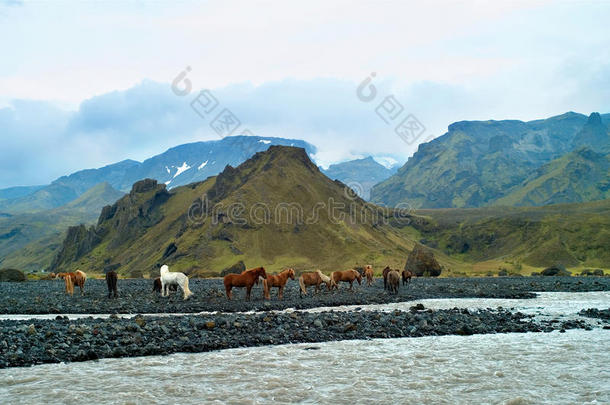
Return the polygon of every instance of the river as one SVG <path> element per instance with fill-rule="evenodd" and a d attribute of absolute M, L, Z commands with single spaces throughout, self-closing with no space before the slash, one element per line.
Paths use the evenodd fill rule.
<path fill-rule="evenodd" d="M 29 368 L 0 369 L 0 403 L 114 403 L 137 404 L 162 403 L 228 403 L 253 404 L 274 402 L 283 403 L 387 404 L 396 403 L 497 403 L 516 404 L 539 403 L 610 403 L 610 331 L 595 327 L 592 331 L 570 330 L 565 332 L 383 339 L 244 348 L 205 353 L 101 360 L 93 362 L 42 365 Z M 489 300 L 425 300 L 428 307 L 445 306 L 492 307 L 500 305 L 549 316 L 573 316 L 582 308 L 606 308 L 610 305 L 608 293 L 547 293 L 534 300 L 503 300 L 508 302 Z"/>

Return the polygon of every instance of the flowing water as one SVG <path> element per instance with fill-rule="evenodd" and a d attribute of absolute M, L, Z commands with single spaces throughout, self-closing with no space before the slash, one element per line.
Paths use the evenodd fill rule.
<path fill-rule="evenodd" d="M 501 307 L 529 314 L 548 316 L 574 316 L 583 309 L 592 308 L 607 309 L 610 305 L 610 292 L 606 291 L 598 292 L 538 292 L 536 298 L 530 299 L 465 298 L 426 299 L 385 304 L 359 305 L 327 307 L 320 307 L 298 311 L 308 312 L 339 311 L 366 310 L 389 311 L 400 310 L 407 311 L 413 306 L 421 303 L 425 308 L 436 309 L 465 308 L 472 309 L 495 308 Z M 0 320 L 52 319 L 56 318 L 58 314 L 43 314 L 39 315 L 17 314 L 0 314 Z M 99 318 L 108 318 L 112 314 L 59 314 L 72 319 L 78 319 L 90 317 Z M 141 314 L 145 316 L 177 316 L 190 314 L 170 313 L 157 313 L 153 314 Z M 134 318 L 137 314 L 117 314 L 118 317 Z M 215 314 L 218 312 L 201 312 L 197 314 Z M 288 309 L 284 311 L 294 311 L 294 309 Z M 253 311 L 243 313 L 255 313 Z M 283 311 L 271 311 L 275 312 L 285 312 Z"/>
<path fill-rule="evenodd" d="M 229 403 L 252 404 L 273 402 L 330 403 L 338 404 L 453 403 L 610 403 L 610 355 L 608 351 L 609 332 L 601 329 L 591 331 L 576 330 L 560 333 L 481 335 L 465 337 L 454 336 L 335 342 L 311 345 L 304 344 L 228 350 L 198 354 L 178 354 L 162 357 L 111 359 L 89 362 L 0 370 L 0 403 L 121 403 L 138 404 L 161 403 Z"/>
<path fill-rule="evenodd" d="M 138 404 L 163 403 L 227 403 L 252 404 L 276 402 L 282 403 L 385 404 L 404 403 L 499 403 L 516 404 L 539 403 L 610 403 L 610 331 L 595 327 L 593 331 L 571 330 L 565 332 L 431 337 L 334 342 L 233 349 L 207 353 L 102 360 L 93 362 L 42 365 L 29 368 L 0 369 L 0 403 L 115 403 Z M 609 293 L 545 293 L 533 300 L 426 300 L 421 302 L 429 308 L 476 307 L 513 307 L 517 310 L 550 316 L 574 316 L 582 308 L 609 308 Z M 381 306 L 387 309 L 408 309 L 414 302 Z"/>

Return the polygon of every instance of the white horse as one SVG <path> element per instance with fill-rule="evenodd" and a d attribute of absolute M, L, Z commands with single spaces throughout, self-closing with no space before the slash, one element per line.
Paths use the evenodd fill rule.
<path fill-rule="evenodd" d="M 188 277 L 184 274 L 180 272 L 170 272 L 168 265 L 163 265 L 160 270 L 161 290 L 162 296 L 169 296 L 168 285 L 177 285 L 182 289 L 185 301 L 190 295 L 194 294 L 189 290 L 189 281 Z"/>
<path fill-rule="evenodd" d="M 332 286 L 336 286 L 336 284 L 334 280 L 328 276 L 324 274 L 319 270 L 316 270 L 316 272 L 320 277 L 325 284 L 327 284 L 327 288 L 330 290 Z"/>

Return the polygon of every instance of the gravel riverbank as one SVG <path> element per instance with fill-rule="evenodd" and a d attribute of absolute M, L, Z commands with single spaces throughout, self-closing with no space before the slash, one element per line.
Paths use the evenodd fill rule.
<path fill-rule="evenodd" d="M 302 309 L 348 305 L 379 304 L 433 298 L 533 298 L 536 291 L 567 292 L 610 291 L 610 277 L 506 277 L 502 278 L 487 278 L 415 279 L 407 286 L 401 286 L 398 295 L 392 295 L 383 290 L 383 281 L 377 278 L 373 287 L 355 286 L 354 292 L 348 291 L 346 285 L 341 285 L 339 291 L 329 292 L 325 290 L 315 295 L 312 287 L 308 296 L 300 299 L 297 281 L 289 280 L 282 302 L 278 300 L 276 289 L 272 293 L 271 301 L 262 300 L 262 286 L 255 287 L 252 292 L 252 299 L 249 303 L 244 300 L 245 290 L 234 289 L 234 300 L 227 301 L 221 279 L 190 279 L 190 287 L 194 295 L 184 302 L 180 294 L 173 293 L 168 299 L 152 293 L 152 281 L 147 279 L 132 279 L 118 280 L 119 299 L 108 299 L 105 280 L 87 279 L 84 297 L 80 295 L 77 287 L 73 297 L 66 296 L 62 280 L 50 280 L 21 283 L 0 283 L 0 314 L 95 314 L 122 313 L 126 314 L 151 313 L 194 313 L 206 311 L 234 312 L 280 310 L 288 308 Z"/>
<path fill-rule="evenodd" d="M 223 314 L 199 316 L 147 317 L 98 319 L 90 318 L 71 320 L 59 316 L 54 320 L 0 321 L 0 368 L 32 365 L 46 363 L 94 360 L 99 358 L 161 355 L 179 352 L 201 352 L 230 348 L 292 343 L 311 343 L 355 339 L 428 336 L 456 334 L 461 335 L 518 332 L 545 332 L 578 328 L 591 329 L 584 320 L 550 321 L 534 320 L 532 316 L 503 310 L 479 310 L 455 309 L 434 311 L 415 306 L 409 311 L 380 312 L 374 311 L 327 312 L 315 313 L 300 312 L 282 313 Z M 306 349 L 316 350 L 314 345 Z"/>

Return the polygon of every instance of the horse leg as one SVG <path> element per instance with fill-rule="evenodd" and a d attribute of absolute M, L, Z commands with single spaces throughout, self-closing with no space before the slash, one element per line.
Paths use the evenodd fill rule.
<path fill-rule="evenodd" d="M 284 286 L 280 286 L 278 292 L 278 299 L 281 300 L 283 299 L 283 292 Z"/>
<path fill-rule="evenodd" d="M 226 295 L 228 300 L 231 300 L 231 287 L 227 285 L 225 287 Z"/>
<path fill-rule="evenodd" d="M 249 301 L 250 301 L 250 295 L 252 287 L 252 285 L 250 285 L 245 288 L 247 288 L 246 295 L 246 300 Z"/>
<path fill-rule="evenodd" d="M 353 291 L 353 280 L 349 282 L 350 284 L 350 291 L 354 292 Z"/>
<path fill-rule="evenodd" d="M 270 287 L 267 281 L 268 280 L 263 280 L 263 295 L 264 299 L 266 299 L 270 300 Z"/>

